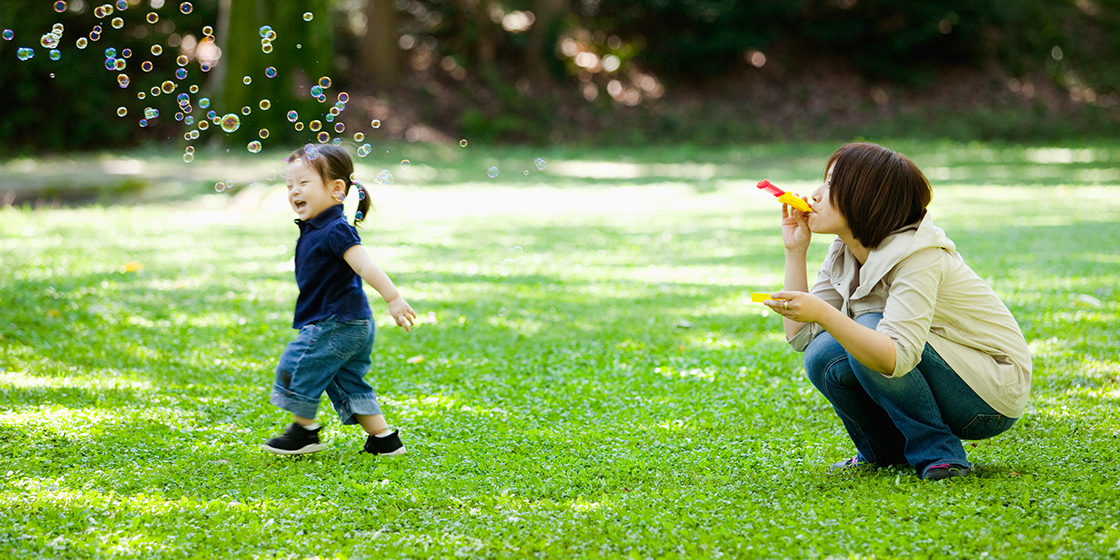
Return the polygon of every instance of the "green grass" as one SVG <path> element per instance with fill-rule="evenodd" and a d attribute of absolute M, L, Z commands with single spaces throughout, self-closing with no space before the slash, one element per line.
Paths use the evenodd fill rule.
<path fill-rule="evenodd" d="M 131 154 L 156 168 L 179 169 L 163 178 L 137 175 L 153 187 L 137 196 L 157 203 L 0 212 L 0 557 L 11 558 L 601 557 L 1120 558 L 1120 339 L 1115 332 L 1120 310 L 1120 146 L 1030 147 L 903 142 L 898 144 L 936 179 L 932 215 L 1018 317 L 1035 356 L 1035 386 L 1026 415 L 1007 434 L 967 446 L 978 471 L 963 481 L 923 482 L 909 470 L 886 469 L 828 474 L 827 465 L 853 451 L 836 416 L 805 379 L 799 356 L 786 346 L 777 318 L 749 302 L 749 292 L 778 288 L 783 270 L 775 202 L 752 186 L 764 177 L 793 190 L 810 190 L 834 145 L 615 151 L 395 147 L 360 162 L 362 178 L 407 156 L 413 167 L 392 166 L 397 185 L 373 189 L 378 212 L 363 230 L 364 243 L 426 321 L 410 334 L 390 326 L 383 303 L 374 306 L 379 328 L 371 379 L 391 423 L 400 427 L 411 454 L 395 461 L 357 455 L 363 437 L 355 426 L 342 428 L 325 399 L 321 411 L 328 451 L 301 458 L 270 457 L 257 445 L 283 428 L 287 415 L 266 402 L 276 360 L 294 333 L 289 327 L 296 290 L 289 266 L 297 232 L 278 186 L 262 187 L 270 160 L 205 157 L 176 168 L 174 156 Z M 217 195 L 210 185 L 236 175 L 238 192 Z M 17 182 L 26 162 L 7 162 L 5 180 Z M 809 261 L 819 263 L 829 239 L 816 238 Z M 544 172 L 531 165 L 538 155 L 550 162 Z M 493 181 L 484 172 L 491 164 L 503 170 Z M 98 160 L 77 158 L 78 170 Z"/>

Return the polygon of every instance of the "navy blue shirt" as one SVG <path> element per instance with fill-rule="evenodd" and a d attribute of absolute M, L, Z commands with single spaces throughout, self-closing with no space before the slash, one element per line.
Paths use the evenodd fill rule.
<path fill-rule="evenodd" d="M 340 322 L 373 317 L 363 288 L 362 279 L 343 258 L 344 253 L 352 247 L 362 243 L 356 229 L 345 221 L 342 204 L 330 207 L 309 221 L 295 220 L 301 231 L 295 250 L 295 276 L 300 291 L 295 308 L 293 327 L 297 329 L 335 315 L 336 321 Z"/>

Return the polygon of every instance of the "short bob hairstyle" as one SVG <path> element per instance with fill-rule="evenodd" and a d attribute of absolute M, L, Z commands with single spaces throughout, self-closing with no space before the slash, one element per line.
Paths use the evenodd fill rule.
<path fill-rule="evenodd" d="M 831 168 L 830 203 L 846 220 L 855 240 L 870 249 L 876 249 L 891 232 L 921 219 L 932 197 L 931 188 L 927 179 L 916 165 L 905 156 L 873 143 L 851 143 L 841 147 L 832 154 L 825 168 L 826 181 Z"/>

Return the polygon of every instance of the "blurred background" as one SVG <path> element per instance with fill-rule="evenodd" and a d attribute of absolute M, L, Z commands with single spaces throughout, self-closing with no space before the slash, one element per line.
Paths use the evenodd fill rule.
<path fill-rule="evenodd" d="M 733 145 L 787 141 L 846 140 L 858 137 L 905 137 L 1043 142 L 1120 136 L 1120 0 L 785 0 L 750 2 L 727 0 L 213 0 L 145 0 L 91 1 L 5 0 L 0 6 L 0 143 L 8 155 L 158 145 L 284 145 L 308 141 L 313 119 L 332 137 L 351 142 L 355 132 L 378 128 L 378 138 L 403 142 L 617 146 L 654 144 Z M 225 134 L 217 124 L 201 128 L 208 111 L 240 116 L 239 129 Z M 329 77 L 317 100 L 311 89 Z"/>

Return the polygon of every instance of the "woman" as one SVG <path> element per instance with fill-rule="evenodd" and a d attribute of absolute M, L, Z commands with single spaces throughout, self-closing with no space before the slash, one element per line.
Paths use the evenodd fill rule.
<path fill-rule="evenodd" d="M 1031 383 L 1031 359 L 1027 344 L 1015 319 L 991 288 L 966 265 L 950 239 L 930 221 L 925 210 L 932 196 L 928 180 L 908 158 L 870 142 L 845 145 L 829 157 L 824 184 L 813 193 L 808 214 L 783 205 L 782 233 L 786 251 L 784 291 L 774 293 L 765 304 L 782 316 L 787 339 L 794 349 L 805 353 L 805 368 L 812 383 L 830 401 L 856 446 L 857 456 L 833 465 L 836 469 L 868 463 L 882 465 L 909 463 L 923 479 L 938 479 L 966 475 L 972 470 L 960 440 L 989 438 L 1007 430 L 1024 411 Z M 811 290 L 807 283 L 806 256 L 812 233 L 836 235 Z"/>

